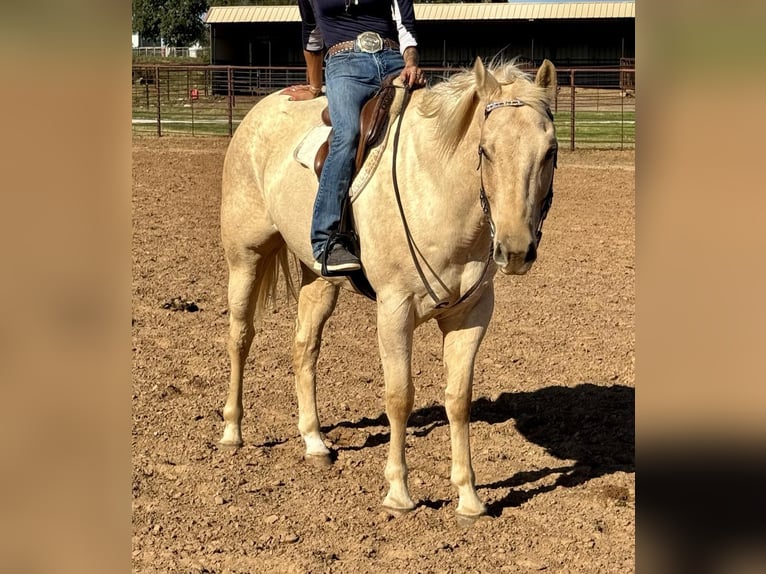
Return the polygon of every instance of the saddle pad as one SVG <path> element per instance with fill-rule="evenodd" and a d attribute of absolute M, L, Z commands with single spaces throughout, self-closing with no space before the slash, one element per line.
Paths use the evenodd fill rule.
<path fill-rule="evenodd" d="M 296 161 L 305 167 L 313 171 L 314 161 L 319 148 L 327 139 L 332 127 L 328 126 L 322 124 L 311 129 L 295 149 L 293 154 Z"/>

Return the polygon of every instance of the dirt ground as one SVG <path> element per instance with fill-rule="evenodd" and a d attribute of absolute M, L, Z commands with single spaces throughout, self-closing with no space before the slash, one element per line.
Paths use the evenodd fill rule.
<path fill-rule="evenodd" d="M 132 552 L 134 573 L 318 573 L 322 572 L 483 573 L 505 572 L 634 573 L 635 497 L 634 450 L 634 152 L 560 152 L 554 201 L 537 263 L 526 277 L 497 276 L 494 318 L 477 359 L 472 416 L 472 450 L 479 494 L 489 507 L 489 516 L 468 528 L 455 522 L 456 492 L 449 482 L 449 432 L 444 411 L 440 335 L 432 323 L 416 331 L 414 361 L 416 404 L 408 429 L 410 488 L 419 508 L 402 518 L 391 518 L 380 506 L 386 487 L 383 471 L 388 445 L 381 368 L 376 347 L 374 302 L 344 292 L 326 329 L 318 373 L 319 410 L 323 429 L 338 455 L 331 469 L 313 468 L 302 461 L 290 352 L 295 305 L 283 296 L 261 325 L 246 367 L 244 447 L 234 451 L 217 447 L 228 380 L 226 292 L 227 273 L 219 238 L 218 211 L 222 165 L 228 138 L 135 137 L 133 144 L 133 309 Z"/>

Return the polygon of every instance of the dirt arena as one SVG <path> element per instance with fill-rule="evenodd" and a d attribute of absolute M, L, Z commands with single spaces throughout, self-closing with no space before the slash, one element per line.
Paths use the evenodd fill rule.
<path fill-rule="evenodd" d="M 139 573 L 492 573 L 497 572 L 634 573 L 635 497 L 634 450 L 634 219 L 634 152 L 560 152 L 554 200 L 537 263 L 526 277 L 497 276 L 495 314 L 477 359 L 472 416 L 472 450 L 478 490 L 490 514 L 469 528 L 455 521 L 456 492 L 449 483 L 450 444 L 443 399 L 440 334 L 434 323 L 416 330 L 414 364 L 416 407 L 409 421 L 407 450 L 411 491 L 420 506 L 405 517 L 393 519 L 380 507 L 386 488 L 383 472 L 388 445 L 381 366 L 377 355 L 374 303 L 345 291 L 326 329 L 318 373 L 319 410 L 324 432 L 339 456 L 331 469 L 318 469 L 303 463 L 291 364 L 291 335 L 296 305 L 283 296 L 260 326 L 247 365 L 244 394 L 243 449 L 218 448 L 228 379 L 226 290 L 227 273 L 219 238 L 218 211 L 222 165 L 228 138 L 135 137 L 133 144 L 133 413 L 132 448 L 133 571 Z"/>

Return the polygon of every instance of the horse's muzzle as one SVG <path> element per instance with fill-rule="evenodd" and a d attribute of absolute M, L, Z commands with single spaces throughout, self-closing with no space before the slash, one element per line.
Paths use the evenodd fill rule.
<path fill-rule="evenodd" d="M 506 246 L 499 242 L 495 243 L 493 254 L 493 259 L 498 266 L 501 272 L 508 275 L 519 275 L 524 274 L 529 270 L 536 259 L 537 255 L 537 248 L 535 242 L 533 241 L 528 244 L 526 251 L 510 251 Z"/>

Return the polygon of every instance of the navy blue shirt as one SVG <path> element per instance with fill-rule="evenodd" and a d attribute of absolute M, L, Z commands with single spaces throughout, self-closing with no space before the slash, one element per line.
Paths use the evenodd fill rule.
<path fill-rule="evenodd" d="M 338 43 L 353 40 L 361 33 L 367 31 L 377 32 L 381 37 L 399 42 L 401 54 L 408 47 L 417 46 L 413 0 L 297 0 L 302 20 L 302 35 L 304 49 L 311 51 L 321 51 L 323 47 L 328 48 Z"/>

